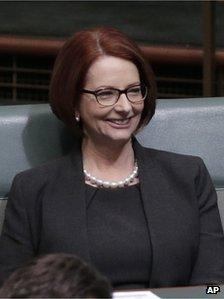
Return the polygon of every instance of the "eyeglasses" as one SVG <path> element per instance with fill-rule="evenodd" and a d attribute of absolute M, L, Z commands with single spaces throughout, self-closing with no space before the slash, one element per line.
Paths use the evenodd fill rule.
<path fill-rule="evenodd" d="M 122 93 L 123 94 L 124 93 L 129 101 L 134 104 L 137 103 L 144 101 L 147 95 L 147 87 L 143 84 L 139 84 L 122 90 L 114 88 L 106 88 L 100 89 L 93 91 L 85 89 L 81 89 L 83 93 L 93 94 L 95 97 L 98 103 L 102 106 L 111 106 L 115 105 L 118 101 Z"/>

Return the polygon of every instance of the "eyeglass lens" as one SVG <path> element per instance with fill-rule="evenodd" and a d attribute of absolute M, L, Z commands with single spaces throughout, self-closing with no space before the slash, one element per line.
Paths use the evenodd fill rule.
<path fill-rule="evenodd" d="M 108 106 L 111 105 L 115 104 L 120 96 L 120 94 L 119 90 L 114 89 L 110 88 L 112 89 L 106 89 L 98 91 L 96 95 L 97 97 L 98 102 L 102 105 Z M 136 103 L 140 101 L 144 100 L 147 94 L 147 90 L 145 85 L 137 85 L 139 86 L 134 86 L 127 89 L 125 93 L 129 101 L 133 103 Z"/>

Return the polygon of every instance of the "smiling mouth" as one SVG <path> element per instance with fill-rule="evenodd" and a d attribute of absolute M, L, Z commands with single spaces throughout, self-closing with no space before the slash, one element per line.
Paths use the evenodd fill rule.
<path fill-rule="evenodd" d="M 120 125 L 124 125 L 128 124 L 131 118 L 130 116 L 129 118 L 119 119 L 108 119 L 106 120 L 112 123 Z"/>

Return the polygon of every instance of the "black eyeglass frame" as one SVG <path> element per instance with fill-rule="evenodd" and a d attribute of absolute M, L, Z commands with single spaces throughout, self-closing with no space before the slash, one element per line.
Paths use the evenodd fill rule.
<path fill-rule="evenodd" d="M 94 91 L 86 89 L 82 89 L 81 92 L 84 93 L 91 94 L 95 96 L 96 100 L 97 101 L 99 105 L 107 107 L 115 105 L 118 101 L 121 95 L 121 94 L 125 94 L 128 101 L 134 104 L 144 101 L 147 96 L 148 92 L 147 86 L 144 84 L 137 84 L 122 90 L 115 88 L 106 88 L 98 89 Z M 118 97 L 115 103 L 110 105 L 104 105 L 98 101 L 97 94 L 99 91 L 103 91 L 104 90 L 114 90 L 118 92 Z M 136 102 L 136 101 L 134 102 L 129 99 L 127 94 L 130 89 L 138 86 L 140 87 L 144 86 L 144 87 L 146 91 L 144 98 Z"/>

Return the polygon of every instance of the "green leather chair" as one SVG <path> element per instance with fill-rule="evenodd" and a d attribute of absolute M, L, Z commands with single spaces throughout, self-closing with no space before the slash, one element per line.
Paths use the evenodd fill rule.
<path fill-rule="evenodd" d="M 223 225 L 224 223 L 224 98 L 204 98 L 200 99 L 158 100 L 157 105 L 156 114 L 150 123 L 137 137 L 140 142 L 146 146 L 181 153 L 195 155 L 202 157 L 210 173 L 217 191 L 218 197 L 218 202 Z M 7 197 L 13 177 L 17 173 L 21 171 L 38 165 L 60 156 L 68 152 L 71 147 L 74 140 L 62 124 L 51 112 L 48 104 L 34 104 L 32 105 L 0 106 L 0 172 L 1 176 L 0 183 L 0 229 L 2 224 Z"/>

